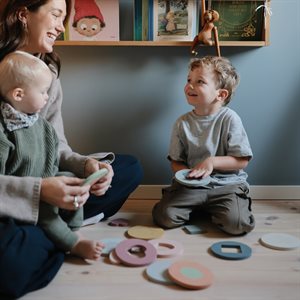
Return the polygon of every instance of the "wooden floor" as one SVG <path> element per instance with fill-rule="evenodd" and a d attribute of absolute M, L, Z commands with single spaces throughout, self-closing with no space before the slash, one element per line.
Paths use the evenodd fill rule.
<path fill-rule="evenodd" d="M 254 231 L 243 237 L 230 237 L 207 224 L 202 225 L 209 231 L 205 234 L 188 235 L 181 228 L 169 230 L 164 233 L 164 238 L 180 241 L 184 246 L 184 252 L 181 256 L 174 259 L 187 259 L 196 261 L 206 266 L 214 275 L 214 282 L 209 288 L 201 290 L 189 290 L 173 285 L 172 286 L 155 283 L 148 280 L 145 274 L 146 267 L 129 267 L 110 264 L 106 257 L 95 263 L 89 264 L 78 258 L 68 258 L 54 280 L 44 289 L 28 294 L 20 299 L 25 300 L 155 300 L 242 300 L 300 300 L 300 248 L 286 251 L 269 249 L 261 245 L 258 241 L 262 235 L 273 232 L 280 233 L 288 233 L 300 238 L 300 201 L 282 201 L 276 200 L 270 201 L 254 200 L 253 209 L 257 224 Z M 127 218 L 130 222 L 129 226 L 140 225 L 152 225 L 151 210 L 155 202 L 150 200 L 129 200 L 115 217 Z M 208 250 L 213 243 L 225 240 L 232 240 L 244 243 L 252 248 L 252 256 L 248 259 L 236 261 L 223 260 L 210 254 Z M 108 226 L 106 221 L 92 226 L 85 227 L 81 230 L 86 236 L 96 239 L 122 237 L 128 228 Z"/>

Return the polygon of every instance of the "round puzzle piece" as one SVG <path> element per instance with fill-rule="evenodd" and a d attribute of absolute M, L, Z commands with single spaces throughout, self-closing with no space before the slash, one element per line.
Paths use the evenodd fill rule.
<path fill-rule="evenodd" d="M 124 227 L 128 226 L 128 220 L 122 218 L 119 218 L 111 220 L 108 224 L 110 226 L 115 226 Z"/>
<path fill-rule="evenodd" d="M 155 240 L 150 240 L 149 242 L 154 245 L 157 251 L 157 256 L 160 257 L 170 257 L 180 255 L 182 254 L 184 250 L 182 244 L 178 242 L 173 240 L 159 239 L 153 239 Z"/>
<path fill-rule="evenodd" d="M 115 249 L 113 249 L 109 254 L 109 261 L 113 264 L 117 265 L 121 264 L 121 262 L 115 253 Z"/>
<path fill-rule="evenodd" d="M 213 280 L 213 276 L 211 272 L 207 268 L 196 262 L 192 261 L 188 261 L 182 260 L 184 261 L 179 261 L 172 264 L 168 269 L 168 273 L 172 280 L 178 284 L 186 288 L 191 289 L 202 289 L 207 287 L 211 285 Z"/>
<path fill-rule="evenodd" d="M 145 226 L 134 226 L 130 228 L 129 228 L 127 232 L 127 233 L 130 237 L 138 239 L 141 239 L 148 240 L 161 238 L 164 233 L 164 230 L 160 228 Z"/>
<path fill-rule="evenodd" d="M 158 283 L 167 284 L 174 284 L 174 283 L 170 278 L 168 274 L 168 268 L 171 266 L 172 262 L 170 261 L 158 261 L 153 263 L 146 269 L 146 273 L 150 280 Z"/>
<path fill-rule="evenodd" d="M 224 259 L 233 260 L 240 260 L 245 259 L 251 256 L 252 251 L 250 247 L 242 243 L 233 241 L 222 241 L 216 243 L 211 246 L 211 251 L 217 256 Z"/>
<path fill-rule="evenodd" d="M 278 250 L 291 250 L 300 247 L 300 240 L 296 237 L 288 234 L 282 233 L 270 233 L 261 237 L 260 240 L 261 244 L 267 247 Z"/>
<path fill-rule="evenodd" d="M 121 261 L 123 263 L 130 266 L 142 266 L 150 264 L 155 261 L 157 256 L 157 252 L 154 246 L 148 242 L 144 240 L 136 239 L 129 239 L 123 241 L 119 243 L 115 249 L 115 253 L 116 255 Z M 134 253 L 130 253 L 131 249 L 135 249 Z M 140 258 L 138 255 L 138 253 L 143 255 Z M 140 249 L 139 253 L 137 252 L 137 249 Z"/>
<path fill-rule="evenodd" d="M 212 177 L 208 176 L 202 179 L 188 178 L 187 176 L 191 170 L 189 169 L 182 169 L 184 170 L 177 171 L 175 174 L 175 180 L 181 184 L 186 186 L 197 187 L 205 186 L 209 184 L 211 180 L 211 178 Z"/>
<path fill-rule="evenodd" d="M 108 256 L 109 254 L 120 242 L 124 240 L 125 239 L 119 238 L 107 238 L 105 239 L 101 239 L 101 241 L 105 246 L 102 250 L 101 255 L 104 256 Z"/>

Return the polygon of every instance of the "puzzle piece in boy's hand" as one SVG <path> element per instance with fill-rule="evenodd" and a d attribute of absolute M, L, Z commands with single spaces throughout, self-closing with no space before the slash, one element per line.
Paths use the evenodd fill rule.
<path fill-rule="evenodd" d="M 124 227 L 128 226 L 129 223 L 128 220 L 122 218 L 119 218 L 111 220 L 108 224 L 110 226 L 115 226 Z"/>
<path fill-rule="evenodd" d="M 189 234 L 199 234 L 206 233 L 207 231 L 207 230 L 203 228 L 198 225 L 186 225 L 182 228 Z"/>
<path fill-rule="evenodd" d="M 180 170 L 175 173 L 175 180 L 181 184 L 186 186 L 193 187 L 204 187 L 210 183 L 211 179 L 210 175 L 204 178 L 192 178 L 188 177 L 188 176 L 191 171 L 190 169 L 182 169 L 184 170 Z"/>

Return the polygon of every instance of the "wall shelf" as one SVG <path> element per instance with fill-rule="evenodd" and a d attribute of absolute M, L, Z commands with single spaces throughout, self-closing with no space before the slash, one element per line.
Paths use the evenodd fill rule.
<path fill-rule="evenodd" d="M 193 42 L 185 41 L 56 41 L 55 46 L 130 46 L 135 47 L 160 46 L 182 46 L 191 47 Z M 255 47 L 259 47 L 266 46 L 269 44 L 265 41 L 220 41 L 220 46 L 238 46 Z M 208 46 L 202 45 L 206 47 Z"/>
<path fill-rule="evenodd" d="M 60 40 L 55 42 L 55 46 L 118 46 L 141 47 L 156 46 L 163 47 L 168 46 L 172 47 L 176 46 L 192 47 L 192 41 L 170 41 L 166 40 L 154 41 L 135 41 L 131 40 L 111 41 L 86 41 L 82 40 L 80 41 Z M 219 46 L 247 47 L 261 47 L 270 45 L 270 12 L 269 14 L 271 0 L 258 0 L 257 2 L 263 3 L 267 12 L 264 12 L 264 22 L 262 30 L 262 35 L 261 40 L 245 40 L 241 41 L 235 40 L 226 41 L 219 40 Z M 228 3 L 232 2 L 235 3 L 235 1 L 228 1 Z M 202 0 L 202 4 L 203 4 L 205 0 Z M 253 0 L 245 0 L 248 1 L 255 1 Z M 202 45 L 206 47 L 206 45 Z"/>

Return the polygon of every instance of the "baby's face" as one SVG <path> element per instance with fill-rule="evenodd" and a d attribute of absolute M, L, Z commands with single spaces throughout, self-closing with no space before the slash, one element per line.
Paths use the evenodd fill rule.
<path fill-rule="evenodd" d="M 19 108 L 22 112 L 29 114 L 31 114 L 39 112 L 46 104 L 49 97 L 48 92 L 49 89 L 52 81 L 52 76 L 50 70 L 48 71 L 50 72 L 41 72 L 39 76 L 38 75 L 38 79 L 31 83 L 31 86 L 28 86 L 24 88 L 24 95 Z"/>

